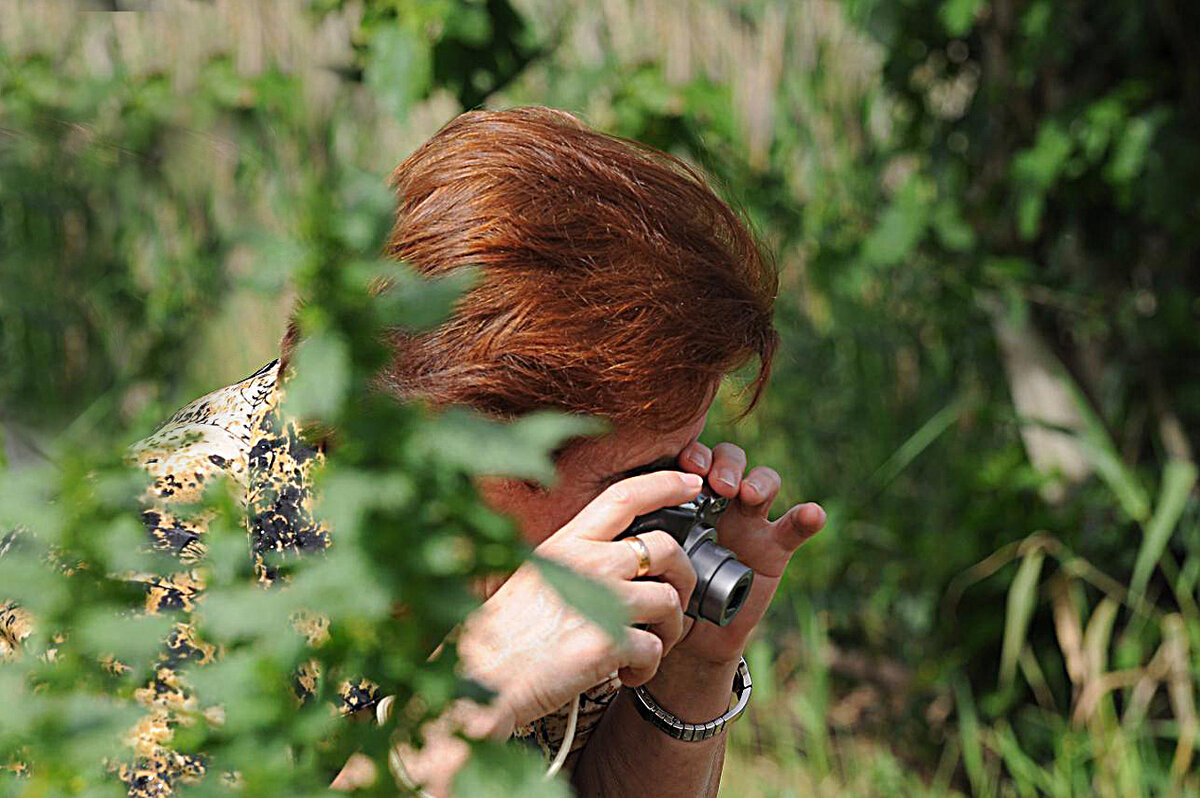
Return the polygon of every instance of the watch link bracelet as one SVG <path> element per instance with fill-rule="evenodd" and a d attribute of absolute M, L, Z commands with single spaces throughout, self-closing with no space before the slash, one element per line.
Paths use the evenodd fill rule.
<path fill-rule="evenodd" d="M 735 705 L 721 716 L 709 722 L 697 724 L 683 721 L 670 713 L 660 705 L 656 701 L 644 687 L 629 688 L 633 694 L 635 704 L 641 716 L 656 727 L 672 738 L 688 742 L 700 741 L 713 737 L 745 712 L 752 690 L 752 684 L 747 662 L 742 657 L 733 680 L 733 692 L 736 697 Z"/>

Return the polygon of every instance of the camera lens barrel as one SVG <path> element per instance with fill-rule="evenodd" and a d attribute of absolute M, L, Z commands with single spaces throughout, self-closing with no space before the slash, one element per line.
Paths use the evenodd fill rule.
<path fill-rule="evenodd" d="M 682 545 L 697 576 L 697 583 L 686 611 L 687 615 L 723 626 L 731 622 L 743 605 L 753 583 L 754 571 L 739 561 L 734 553 L 718 544 L 715 526 L 717 520 L 728 504 L 727 500 L 710 493 L 706 490 L 697 499 L 678 506 L 664 508 L 636 518 L 617 539 L 658 529 L 668 532 Z"/>
<path fill-rule="evenodd" d="M 737 560 L 734 553 L 711 540 L 704 540 L 694 547 L 688 549 L 688 556 L 697 575 L 697 583 L 688 608 L 688 614 L 711 622 L 720 626 L 727 625 L 741 608 L 749 592 L 753 579 L 753 570 Z"/>

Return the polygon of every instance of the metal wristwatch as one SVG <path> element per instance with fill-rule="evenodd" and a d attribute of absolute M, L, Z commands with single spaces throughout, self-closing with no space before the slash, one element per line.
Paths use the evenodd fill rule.
<path fill-rule="evenodd" d="M 629 688 L 633 694 L 635 704 L 642 717 L 672 738 L 688 742 L 705 740 L 714 736 L 743 714 L 747 706 L 752 690 L 752 683 L 746 659 L 741 658 L 733 683 L 733 692 L 736 697 L 735 705 L 721 716 L 709 722 L 697 724 L 683 721 L 664 709 L 643 686 Z"/>

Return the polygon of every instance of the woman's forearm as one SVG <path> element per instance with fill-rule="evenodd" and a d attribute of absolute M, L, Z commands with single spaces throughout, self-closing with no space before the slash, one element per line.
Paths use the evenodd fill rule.
<path fill-rule="evenodd" d="M 650 794 L 664 798 L 716 797 L 724 759 L 726 738 L 725 731 L 705 741 L 685 742 L 670 737 L 639 716 L 631 693 L 623 690 L 617 696 L 575 764 L 572 781 L 581 796 L 638 796 Z M 720 664 L 704 663 L 669 656 L 646 688 L 662 706 L 686 722 L 701 723 L 718 717 L 728 710 L 737 662 Z"/>

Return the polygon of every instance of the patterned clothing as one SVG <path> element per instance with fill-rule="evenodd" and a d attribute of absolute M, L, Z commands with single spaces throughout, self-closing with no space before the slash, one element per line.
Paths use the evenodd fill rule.
<path fill-rule="evenodd" d="M 178 785 L 198 781 L 207 771 L 203 760 L 170 749 L 178 710 L 195 708 L 198 701 L 178 671 L 181 667 L 204 666 L 220 654 L 213 646 L 198 639 L 188 618 L 204 590 L 203 573 L 196 567 L 205 555 L 206 518 L 185 519 L 172 512 L 172 504 L 198 502 L 208 481 L 226 474 L 240 487 L 255 577 L 269 587 L 278 577 L 264 555 L 268 552 L 308 552 L 325 550 L 330 544 L 330 532 L 314 517 L 311 472 L 324 460 L 321 452 L 301 439 L 294 423 L 280 419 L 279 361 L 273 361 L 242 381 L 210 393 L 179 410 L 151 436 L 131 447 L 131 457 L 154 478 L 143 502 L 142 517 L 154 549 L 175 555 L 182 568 L 169 576 L 144 575 L 131 577 L 145 586 L 147 613 L 175 612 L 178 617 L 160 651 L 154 679 L 135 695 L 148 712 L 128 736 L 134 759 L 115 768 L 131 796 L 171 796 Z M 32 631 L 33 618 L 15 602 L 0 600 L 0 657 L 15 656 Z M 577 731 L 571 750 L 581 749 L 620 685 L 614 677 L 582 695 Z M 552 756 L 563 739 L 568 706 L 517 731 Z M 380 687 L 366 679 L 340 685 L 341 709 L 346 715 L 374 707 L 382 698 Z M 295 623 L 313 646 L 327 638 L 328 619 L 310 612 Z M 312 694 L 319 671 L 314 661 L 298 673 L 294 686 L 301 698 Z M 15 533 L 0 539 L 0 557 L 11 543 Z M 126 667 L 114 661 L 110 666 L 118 670 Z"/>

